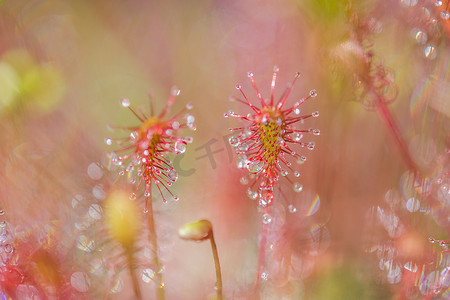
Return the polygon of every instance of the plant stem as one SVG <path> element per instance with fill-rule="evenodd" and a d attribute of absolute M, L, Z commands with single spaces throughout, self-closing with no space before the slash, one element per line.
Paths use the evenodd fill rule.
<path fill-rule="evenodd" d="M 141 300 L 142 298 L 138 280 L 134 271 L 134 264 L 133 249 L 131 248 L 126 248 L 127 256 L 129 267 L 130 277 L 132 282 L 133 288 L 133 289 L 136 299 Z"/>
<path fill-rule="evenodd" d="M 257 275 L 255 287 L 255 299 L 259 299 L 260 295 L 259 291 L 262 273 L 265 263 L 266 250 L 267 238 L 267 224 L 263 224 L 262 227 L 261 234 L 261 238 L 259 244 L 259 251 L 258 260 Z M 263 213 L 267 213 L 268 211 L 267 207 L 266 206 Z"/>
<path fill-rule="evenodd" d="M 214 237 L 213 233 L 211 230 L 210 239 L 211 244 L 214 260 L 216 273 L 217 297 L 218 300 L 222 300 L 223 299 L 222 290 L 222 283 L 221 270 L 218 253 L 217 248 Z"/>
<path fill-rule="evenodd" d="M 408 167 L 412 172 L 416 174 L 418 173 L 418 169 L 412 158 L 407 146 L 405 142 L 400 133 L 400 131 L 393 118 L 388 108 L 384 102 L 382 96 L 377 95 L 377 110 L 386 124 L 389 130 L 393 135 L 397 143 L 399 149 Z"/>
<path fill-rule="evenodd" d="M 154 264 L 155 272 L 159 286 L 156 291 L 158 300 L 164 300 L 165 298 L 164 285 L 163 278 L 161 270 L 161 265 L 159 259 L 158 252 L 157 237 L 156 233 L 154 220 L 152 203 L 151 198 L 148 202 L 148 210 L 147 214 L 148 218 L 149 237 L 152 247 L 153 262 Z"/>

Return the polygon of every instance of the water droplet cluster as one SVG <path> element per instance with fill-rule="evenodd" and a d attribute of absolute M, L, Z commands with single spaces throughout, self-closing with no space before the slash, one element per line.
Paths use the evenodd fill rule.
<path fill-rule="evenodd" d="M 37 276 L 44 276 L 50 274 L 55 274 L 62 271 L 59 261 L 54 257 L 63 257 L 59 247 L 50 248 L 51 243 L 55 240 L 55 225 L 51 223 L 41 224 L 41 227 L 32 229 L 26 226 L 16 226 L 10 221 L 0 220 L 0 263 L 1 279 L 2 285 L 6 285 L 14 287 L 14 299 L 44 299 L 48 298 L 43 289 L 42 281 L 36 281 Z M 76 296 L 76 292 L 86 292 L 89 288 L 89 278 L 86 277 L 88 282 L 81 280 L 84 273 L 80 272 L 66 274 L 69 278 L 60 277 L 61 282 L 48 282 L 53 287 L 58 287 L 62 285 L 71 285 L 75 292 L 71 294 Z M 5 299 L 12 299 L 8 290 L 2 289 L 0 295 Z M 29 266 L 41 266 L 46 269 L 31 268 Z"/>
<path fill-rule="evenodd" d="M 411 221 L 418 218 L 434 218 L 434 222 L 445 228 L 449 228 L 450 224 L 449 216 L 450 212 L 450 181 L 446 167 L 439 167 L 437 172 L 430 177 L 422 177 L 411 172 L 406 172 L 400 177 L 398 189 L 392 189 L 387 191 L 384 198 L 386 205 L 381 205 L 373 209 L 373 214 L 389 235 L 389 239 L 373 248 L 376 252 L 379 260 L 379 267 L 386 275 L 387 281 L 392 284 L 403 282 L 408 283 L 403 278 L 410 278 L 415 284 L 410 288 L 420 297 L 435 295 L 443 296 L 448 288 L 450 265 L 450 240 L 431 237 L 426 228 L 411 226 Z M 444 154 L 437 159 L 443 166 L 448 166 L 448 154 Z"/>
<path fill-rule="evenodd" d="M 420 56 L 426 60 L 433 60 L 437 57 L 438 51 L 438 47 L 442 40 L 442 35 L 446 33 L 443 29 L 450 17 L 448 1 L 444 2 L 442 0 L 424 1 L 411 0 L 409 1 L 402 1 L 406 16 L 404 21 L 411 27 L 410 36 L 417 44 Z M 405 4 L 409 2 L 409 6 Z"/>

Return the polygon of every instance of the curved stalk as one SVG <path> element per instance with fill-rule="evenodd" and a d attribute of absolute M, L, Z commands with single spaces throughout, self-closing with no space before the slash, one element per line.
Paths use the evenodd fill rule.
<path fill-rule="evenodd" d="M 212 230 L 210 236 L 211 237 L 209 237 L 213 254 L 215 266 L 216 273 L 217 291 L 217 298 L 218 300 L 222 300 L 223 299 L 222 288 L 222 284 L 221 269 L 218 254 L 217 248 Z"/>
<path fill-rule="evenodd" d="M 212 251 L 215 265 L 216 277 L 217 299 L 222 300 L 223 298 L 222 278 L 221 274 L 221 270 L 217 248 L 214 237 L 212 225 L 210 221 L 204 219 L 196 222 L 188 223 L 184 225 L 180 228 L 178 233 L 181 239 L 188 240 L 199 242 L 201 242 L 209 239 L 211 244 Z"/>

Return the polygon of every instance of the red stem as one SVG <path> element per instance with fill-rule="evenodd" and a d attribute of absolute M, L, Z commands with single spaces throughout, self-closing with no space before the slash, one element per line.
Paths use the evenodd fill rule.
<path fill-rule="evenodd" d="M 408 167 L 413 173 L 418 174 L 418 169 L 412 158 L 407 146 L 405 142 L 400 133 L 400 131 L 394 120 L 392 115 L 383 100 L 382 96 L 377 95 L 377 110 L 382 118 L 385 122 L 389 130 L 392 134 L 395 140 L 404 160 Z"/>

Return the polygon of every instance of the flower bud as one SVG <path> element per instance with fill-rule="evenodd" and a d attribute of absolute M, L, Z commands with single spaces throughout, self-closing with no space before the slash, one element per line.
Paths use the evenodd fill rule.
<path fill-rule="evenodd" d="M 200 221 L 189 223 L 186 224 L 181 227 L 180 228 L 178 233 L 180 238 L 187 240 L 198 241 L 203 241 L 211 237 L 212 231 L 212 225 L 210 221 L 206 220 L 200 220 Z"/>

